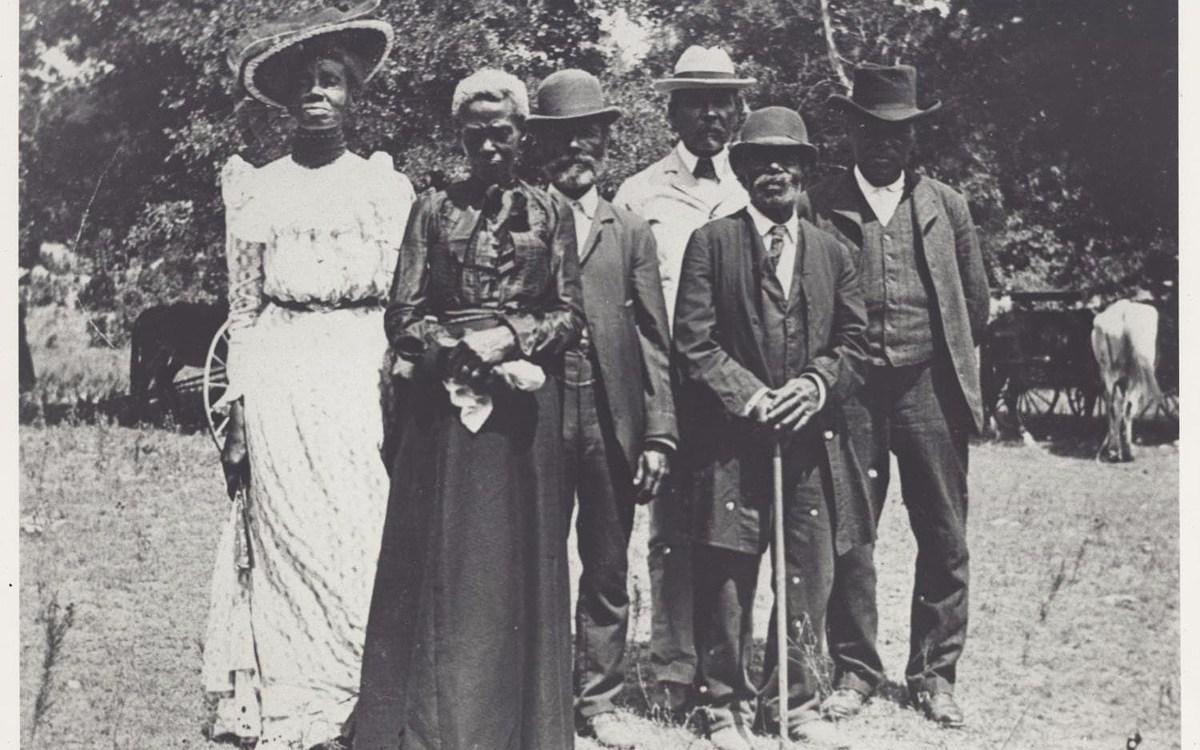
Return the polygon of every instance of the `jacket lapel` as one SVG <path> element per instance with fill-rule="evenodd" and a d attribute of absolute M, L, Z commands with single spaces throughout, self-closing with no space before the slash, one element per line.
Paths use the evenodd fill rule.
<path fill-rule="evenodd" d="M 579 259 L 581 266 L 585 263 L 602 240 L 602 235 L 607 231 L 611 231 L 611 227 L 605 226 L 612 223 L 616 217 L 608 202 L 602 199 L 598 201 L 596 211 L 583 247 L 579 248 Z"/>
<path fill-rule="evenodd" d="M 767 371 L 763 340 L 765 333 L 761 315 L 761 277 L 764 272 L 765 252 L 749 212 L 743 209 L 737 215 L 742 221 L 742 236 L 741 247 L 736 249 L 739 257 L 736 267 L 739 271 L 744 306 L 748 314 L 751 332 L 751 348 L 757 367 L 756 371 L 765 374 Z"/>

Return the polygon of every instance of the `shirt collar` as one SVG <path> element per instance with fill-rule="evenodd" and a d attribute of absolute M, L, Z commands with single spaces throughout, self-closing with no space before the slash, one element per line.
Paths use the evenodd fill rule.
<path fill-rule="evenodd" d="M 898 194 L 903 191 L 905 176 L 903 170 L 895 181 L 888 185 L 884 186 L 873 186 L 864 176 L 857 165 L 855 165 L 853 171 L 855 179 L 861 191 L 864 196 L 883 193 L 893 193 Z"/>
<path fill-rule="evenodd" d="M 577 199 L 572 199 L 563 194 L 556 186 L 550 185 L 550 192 L 561 197 L 570 204 L 577 203 L 586 217 L 590 220 L 594 219 L 597 211 L 599 200 L 598 192 L 595 186 L 591 188 L 583 195 Z"/>
<path fill-rule="evenodd" d="M 728 148 L 722 148 L 722 150 L 711 157 L 715 171 L 720 181 L 724 181 L 732 177 L 729 161 L 729 153 Z M 676 153 L 686 168 L 689 174 L 694 174 L 699 157 L 686 148 L 683 142 L 679 140 L 675 149 Z"/>
<path fill-rule="evenodd" d="M 765 238 L 770 231 L 777 223 L 766 216 L 751 203 L 747 205 L 747 209 L 751 217 L 757 231 L 760 236 Z M 783 224 L 790 240 L 794 242 L 797 240 L 798 232 L 798 216 L 794 211 L 790 218 Z"/>

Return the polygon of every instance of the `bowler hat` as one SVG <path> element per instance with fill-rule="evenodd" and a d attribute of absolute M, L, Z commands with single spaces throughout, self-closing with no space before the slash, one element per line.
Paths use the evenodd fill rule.
<path fill-rule="evenodd" d="M 605 105 L 601 84 L 594 75 L 580 69 L 564 69 L 551 74 L 542 81 L 535 92 L 535 110 L 527 119 L 527 123 L 552 123 L 594 118 L 600 119 L 607 125 L 622 116 L 619 108 Z"/>
<path fill-rule="evenodd" d="M 809 161 L 816 159 L 818 151 L 809 141 L 805 124 L 801 116 L 794 110 L 780 106 L 770 106 L 753 111 L 748 114 L 736 140 L 730 147 L 729 154 L 731 163 L 735 163 L 751 150 L 765 147 L 793 149 Z"/>
<path fill-rule="evenodd" d="M 852 95 L 848 97 L 836 93 L 828 99 L 828 104 L 852 111 L 856 111 L 878 120 L 890 122 L 908 122 L 931 114 L 940 108 L 942 102 L 936 101 L 926 108 L 918 107 L 916 101 L 916 68 L 907 65 L 883 66 L 864 63 L 855 69 Z"/>
<path fill-rule="evenodd" d="M 739 90 L 747 88 L 755 84 L 757 79 L 737 77 L 732 60 L 725 51 L 717 47 L 707 48 L 693 44 L 687 48 L 678 59 L 671 77 L 654 81 L 653 85 L 656 90 L 664 93 L 682 89 L 712 89 Z"/>
<path fill-rule="evenodd" d="M 238 38 L 227 54 L 227 62 L 246 92 L 256 99 L 270 105 L 286 108 L 287 74 L 303 47 L 315 43 L 329 43 L 339 45 L 359 64 L 362 82 L 366 82 L 378 71 L 391 49 L 394 33 L 392 27 L 384 21 L 361 18 L 378 8 L 380 0 L 366 0 L 345 11 L 329 8 L 268 22 L 249 30 Z"/>

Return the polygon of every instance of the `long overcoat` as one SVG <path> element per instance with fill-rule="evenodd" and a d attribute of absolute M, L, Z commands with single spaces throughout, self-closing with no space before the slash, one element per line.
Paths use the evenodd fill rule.
<path fill-rule="evenodd" d="M 589 335 L 598 360 L 610 419 L 622 452 L 632 472 L 646 440 L 658 439 L 673 443 L 677 441 L 676 417 L 669 368 L 670 335 L 662 293 L 654 238 L 646 221 L 634 214 L 600 199 L 589 234 L 579 251 L 584 305 Z"/>
<path fill-rule="evenodd" d="M 745 414 L 748 402 L 763 386 L 774 387 L 807 371 L 818 375 L 827 386 L 826 404 L 809 428 L 818 430 L 833 489 L 835 547 L 839 554 L 856 545 L 873 541 L 874 531 L 864 476 L 848 437 L 840 404 L 861 384 L 865 362 L 865 308 L 858 285 L 856 268 L 843 244 L 802 219 L 790 302 L 804 305 L 804 335 L 808 360 L 798 372 L 770 373 L 764 357 L 765 328 L 760 309 L 765 250 L 748 211 L 744 210 L 708 223 L 693 234 L 685 252 L 675 318 L 673 351 L 680 382 L 677 402 L 681 436 L 682 502 L 690 504 L 695 542 L 747 553 L 763 553 L 770 540 L 770 513 L 773 490 L 770 458 L 773 445 Z"/>

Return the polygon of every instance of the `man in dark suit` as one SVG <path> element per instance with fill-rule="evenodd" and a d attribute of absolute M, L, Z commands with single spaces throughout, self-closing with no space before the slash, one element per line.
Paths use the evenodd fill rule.
<path fill-rule="evenodd" d="M 605 747 L 634 748 L 639 736 L 614 713 L 614 701 L 624 684 L 623 663 L 628 623 L 627 552 L 636 504 L 655 497 L 667 475 L 678 437 L 668 364 L 669 332 L 653 235 L 646 221 L 600 198 L 594 183 L 605 153 L 609 126 L 621 114 L 617 108 L 605 107 L 599 80 L 582 70 L 561 70 L 547 77 L 535 93 L 537 111 L 528 119 L 542 169 L 554 192 L 569 204 L 574 216 L 583 288 L 583 302 L 588 324 L 579 346 L 567 353 L 565 363 L 566 400 L 563 423 L 567 502 L 578 491 L 577 536 L 582 569 L 576 615 L 576 720 Z"/>
<path fill-rule="evenodd" d="M 712 743 L 721 750 L 746 750 L 757 693 L 749 678 L 753 605 L 761 554 L 768 548 L 774 522 L 784 524 L 787 590 L 775 594 L 787 598 L 790 680 L 786 711 L 780 711 L 775 678 L 774 615 L 768 645 L 762 721 L 769 728 L 786 720 L 789 735 L 812 746 L 843 747 L 835 726 L 820 720 L 818 687 L 811 648 L 819 648 L 835 555 L 871 540 L 873 532 L 865 493 L 843 424 L 840 405 L 861 382 L 865 315 L 854 266 L 845 247 L 794 213 L 804 170 L 816 155 L 799 114 L 783 107 L 769 107 L 750 114 L 730 154 L 734 172 L 750 194 L 750 207 L 708 223 L 693 233 L 685 252 L 674 322 L 674 354 L 679 372 L 680 470 L 683 497 L 692 504 L 698 673 Z M 775 441 L 783 441 L 784 519 L 773 519 L 771 455 Z"/>
<path fill-rule="evenodd" d="M 965 641 L 968 609 L 967 480 L 969 434 L 982 426 L 982 411 L 975 345 L 987 321 L 988 287 L 976 234 L 964 197 L 948 186 L 906 168 L 915 143 L 914 122 L 937 110 L 940 102 L 921 110 L 916 103 L 916 70 L 908 66 L 862 66 L 856 71 L 853 98 L 834 96 L 830 102 L 847 111 L 846 127 L 855 158 L 854 168 L 807 191 L 799 209 L 850 247 L 861 278 L 868 314 L 869 365 L 863 390 L 846 405 L 847 421 L 870 488 L 874 517 L 877 522 L 888 489 L 890 452 L 897 457 L 903 498 L 918 546 L 906 680 L 914 703 L 934 722 L 959 727 L 964 719 L 953 695 L 957 663 Z M 829 647 L 835 664 L 835 691 L 824 703 L 825 713 L 834 720 L 853 716 L 883 681 L 883 669 L 875 644 L 877 625 L 873 547 L 866 545 L 838 558 L 827 623 Z"/>

